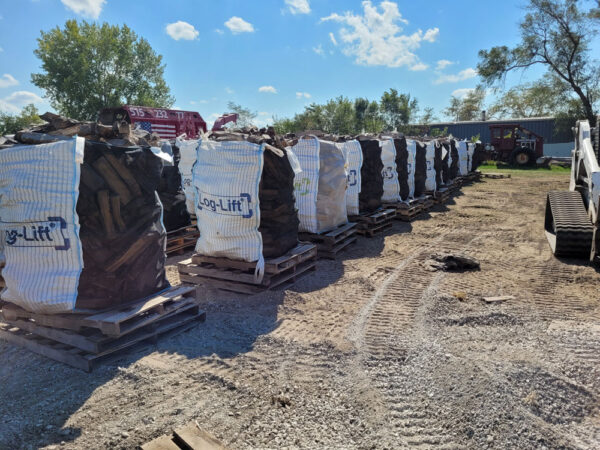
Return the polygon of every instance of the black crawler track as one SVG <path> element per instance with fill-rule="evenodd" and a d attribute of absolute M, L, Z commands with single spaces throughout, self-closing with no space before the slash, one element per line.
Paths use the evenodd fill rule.
<path fill-rule="evenodd" d="M 547 197 L 545 224 L 546 235 L 553 253 L 556 257 L 590 257 L 593 235 L 593 226 L 590 221 L 580 193 L 575 191 L 550 191 Z"/>

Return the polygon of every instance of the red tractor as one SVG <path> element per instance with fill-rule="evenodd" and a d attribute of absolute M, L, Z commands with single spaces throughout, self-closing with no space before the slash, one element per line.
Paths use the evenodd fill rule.
<path fill-rule="evenodd" d="M 507 162 L 512 165 L 519 166 L 531 166 L 535 165 L 538 158 L 543 156 L 543 149 L 544 141 L 543 137 L 519 125 L 513 124 L 490 125 L 491 143 L 486 146 L 486 150 L 490 152 L 491 159 L 499 161 Z"/>

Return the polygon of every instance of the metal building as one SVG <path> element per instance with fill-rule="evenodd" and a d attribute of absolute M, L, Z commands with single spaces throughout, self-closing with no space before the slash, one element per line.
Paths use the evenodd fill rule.
<path fill-rule="evenodd" d="M 544 140 L 544 153 L 548 156 L 569 156 L 573 146 L 573 136 L 569 126 L 556 127 L 556 119 L 552 117 L 540 117 L 538 118 L 529 118 L 501 120 L 435 123 L 429 125 L 430 129 L 434 129 L 443 130 L 447 128 L 449 134 L 461 139 L 470 139 L 475 136 L 479 136 L 479 138 L 483 143 L 490 142 L 491 139 L 489 126 L 495 124 L 517 124 L 539 135 L 543 136 Z"/>

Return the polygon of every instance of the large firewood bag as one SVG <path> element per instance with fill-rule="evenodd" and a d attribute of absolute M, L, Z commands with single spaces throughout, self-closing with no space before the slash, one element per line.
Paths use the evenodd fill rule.
<path fill-rule="evenodd" d="M 346 163 L 343 153 L 335 143 L 319 139 L 314 136 L 303 136 L 292 149 L 298 160 L 302 171 L 296 176 L 294 184 L 296 203 L 300 225 L 300 231 L 318 233 L 330 230 L 340 225 L 347 223 L 346 192 L 347 182 Z"/>
<path fill-rule="evenodd" d="M 195 251 L 200 254 L 258 263 L 256 273 L 257 279 L 261 279 L 264 269 L 264 258 L 283 255 L 298 243 L 298 220 L 294 196 L 294 171 L 285 150 L 275 148 L 266 144 L 257 144 L 245 141 L 214 141 L 203 137 L 197 149 L 197 161 L 193 168 L 193 185 L 196 192 L 196 208 L 197 224 L 200 234 Z"/>
<path fill-rule="evenodd" d="M 398 179 L 400 199 L 404 201 L 408 199 L 410 192 L 408 177 L 408 157 L 407 140 L 403 137 L 393 139 L 396 156 L 396 167 Z"/>
<path fill-rule="evenodd" d="M 382 168 L 383 187 L 382 202 L 391 203 L 396 203 L 401 200 L 400 193 L 400 187 L 398 179 L 398 174 L 396 162 L 396 151 L 393 138 L 383 138 L 380 142 L 381 148 L 381 154 L 383 169 Z"/>
<path fill-rule="evenodd" d="M 427 171 L 427 153 L 426 144 L 416 141 L 415 166 L 415 170 L 414 181 L 415 185 L 414 196 L 417 197 L 421 197 L 424 193 L 426 187 Z"/>
<path fill-rule="evenodd" d="M 449 183 L 450 178 L 450 172 L 449 168 L 450 156 L 450 141 L 446 140 L 442 142 L 443 149 L 442 154 L 442 182 L 444 185 Z"/>
<path fill-rule="evenodd" d="M 456 178 L 459 174 L 459 160 L 458 145 L 458 141 L 452 139 L 450 144 L 449 167 L 449 176 L 451 180 Z"/>
<path fill-rule="evenodd" d="M 426 169 L 425 190 L 428 191 L 435 192 L 437 184 L 436 183 L 435 157 L 436 151 L 436 143 L 433 141 L 429 141 L 426 145 Z"/>
<path fill-rule="evenodd" d="M 443 156 L 445 155 L 445 151 L 442 144 L 439 140 L 435 140 L 435 150 L 434 163 L 435 175 L 436 187 L 441 187 L 443 184 L 442 172 Z"/>
<path fill-rule="evenodd" d="M 186 204 L 186 196 L 183 190 L 182 178 L 179 170 L 180 156 L 180 152 L 177 146 L 172 146 L 167 141 L 163 145 L 169 148 L 173 156 L 173 164 L 166 163 L 163 168 L 159 185 L 158 192 L 163 208 L 163 222 L 167 232 L 174 231 L 188 226 L 192 223 Z"/>
<path fill-rule="evenodd" d="M 457 145 L 458 159 L 458 174 L 461 176 L 465 176 L 469 173 L 468 164 L 469 157 L 468 152 L 468 145 L 466 141 L 458 141 Z"/>
<path fill-rule="evenodd" d="M 187 210 L 190 215 L 195 215 L 195 193 L 192 180 L 193 176 L 193 167 L 196 161 L 197 154 L 198 140 L 185 139 L 182 137 L 178 137 L 175 142 L 175 144 L 179 151 L 180 157 L 178 166 L 181 177 L 182 186 L 186 199 Z"/>
<path fill-rule="evenodd" d="M 361 190 L 361 171 L 363 160 L 362 150 L 360 144 L 357 140 L 351 140 L 335 144 L 343 151 L 346 163 L 347 177 L 346 203 L 347 213 L 349 215 L 359 215 L 360 211 L 359 206 L 359 197 Z"/>
<path fill-rule="evenodd" d="M 407 199 L 415 199 L 415 176 L 417 143 L 413 140 L 407 140 L 407 180 L 409 188 L 409 191 Z"/>
<path fill-rule="evenodd" d="M 379 140 L 369 137 L 364 136 L 357 138 L 360 144 L 363 156 L 363 163 L 361 169 L 361 191 L 359 195 L 359 207 L 360 213 L 371 213 L 381 207 L 381 200 L 383 193 L 383 178 L 382 174 L 383 166 L 381 155 L 382 151 Z"/>
<path fill-rule="evenodd" d="M 18 146 L 0 150 L 0 223 L 3 249 L 6 265 L 2 272 L 7 286 L 2 292 L 2 299 L 34 312 L 47 314 L 71 312 L 76 308 L 100 309 L 137 300 L 154 294 L 168 287 L 164 269 L 166 235 L 162 221 L 162 208 L 156 191 L 161 176 L 162 160 L 149 148 L 130 147 L 124 148 L 86 141 L 81 137 L 57 142 L 30 146 Z"/>
<path fill-rule="evenodd" d="M 476 143 L 468 143 L 467 149 L 468 159 L 468 167 L 467 169 L 469 173 L 474 170 L 473 167 L 473 157 L 475 150 Z"/>

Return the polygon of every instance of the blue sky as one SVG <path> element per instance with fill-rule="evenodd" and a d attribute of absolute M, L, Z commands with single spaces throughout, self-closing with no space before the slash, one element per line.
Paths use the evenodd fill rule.
<path fill-rule="evenodd" d="M 478 50 L 496 45 L 513 45 L 519 41 L 518 22 L 523 15 L 524 0 L 438 0 L 420 1 L 408 0 L 363 2 L 352 0 L 84 0 L 0 0 L 0 110 L 17 111 L 26 103 L 33 102 L 43 111 L 51 109 L 42 92 L 30 83 L 30 74 L 39 71 L 39 62 L 33 53 L 41 30 L 48 30 L 73 18 L 127 25 L 150 42 L 155 51 L 163 55 L 166 66 L 165 76 L 180 109 L 199 111 L 208 122 L 226 110 L 227 101 L 234 101 L 259 113 L 259 124 L 265 124 L 274 116 L 291 116 L 312 102 L 320 103 L 337 96 L 379 98 L 385 89 L 394 88 L 416 97 L 421 107 L 432 106 L 440 118 L 453 93 L 460 95 L 477 84 L 476 68 Z M 514 75 L 508 79 L 506 86 L 536 78 L 542 72 L 535 70 L 526 76 Z"/>

